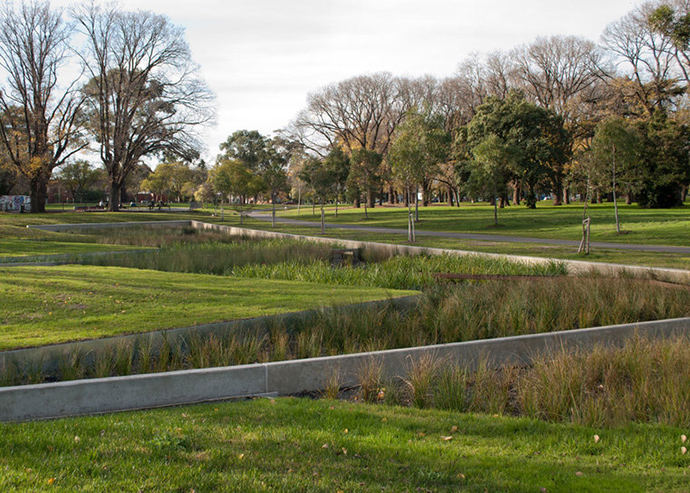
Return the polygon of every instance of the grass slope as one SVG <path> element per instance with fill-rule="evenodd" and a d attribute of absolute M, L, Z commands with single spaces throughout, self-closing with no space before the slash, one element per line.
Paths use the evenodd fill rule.
<path fill-rule="evenodd" d="M 414 292 L 255 279 L 229 278 L 207 275 L 168 273 L 147 270 L 69 265 L 57 267 L 26 267 L 0 268 L 0 350 L 154 330 L 304 310 L 324 306 L 337 305 L 406 295 Z"/>
<path fill-rule="evenodd" d="M 273 401 L 258 400 L 43 422 L 0 425 L 0 490 L 19 491 L 54 489 L 58 491 L 337 491 L 625 491 L 687 491 L 690 456 L 681 453 L 681 435 L 684 430 L 656 425 L 639 425 L 603 430 L 572 425 L 554 425 L 534 420 L 337 402 L 284 398 Z"/>

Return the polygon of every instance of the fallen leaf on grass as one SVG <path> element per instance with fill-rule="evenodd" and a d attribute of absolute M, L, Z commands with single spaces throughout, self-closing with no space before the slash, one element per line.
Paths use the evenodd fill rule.
<path fill-rule="evenodd" d="M 684 443 L 687 441 L 687 436 L 685 435 L 681 435 L 681 442 Z"/>
<path fill-rule="evenodd" d="M 583 476 L 583 473 L 579 471 L 574 474 L 579 477 Z"/>
<path fill-rule="evenodd" d="M 330 446 L 326 443 L 322 445 L 321 448 L 324 449 L 328 449 L 329 447 Z"/>
<path fill-rule="evenodd" d="M 597 443 L 600 441 L 600 436 L 598 435 L 594 435 L 594 442 Z"/>
<path fill-rule="evenodd" d="M 445 441 L 449 441 L 453 439 L 453 437 L 451 436 L 441 436 L 441 439 Z"/>
<path fill-rule="evenodd" d="M 458 431 L 458 427 L 456 426 L 452 426 L 450 432 L 452 434 Z"/>
<path fill-rule="evenodd" d="M 687 448 L 685 447 L 681 447 L 681 451 L 682 455 L 685 455 L 687 452 Z"/>

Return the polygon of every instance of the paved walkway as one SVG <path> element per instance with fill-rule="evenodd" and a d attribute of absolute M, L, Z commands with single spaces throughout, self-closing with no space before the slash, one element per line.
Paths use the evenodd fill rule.
<path fill-rule="evenodd" d="M 480 241 L 542 244 L 579 247 L 581 241 L 541 238 L 535 238 L 505 235 L 445 232 L 416 230 L 416 236 L 440 237 Z M 590 247 L 595 248 L 668 253 L 690 254 L 690 247 L 630 244 L 605 242 L 590 242 Z M 343 229 L 385 234 L 400 234 L 407 237 L 408 229 L 377 227 L 347 224 L 334 224 L 326 223 L 326 229 Z M 320 228 L 320 222 L 281 218 L 277 217 L 276 221 L 281 223 L 309 227 Z M 271 213 L 259 212 L 254 212 L 249 214 L 251 218 L 271 222 Z"/>

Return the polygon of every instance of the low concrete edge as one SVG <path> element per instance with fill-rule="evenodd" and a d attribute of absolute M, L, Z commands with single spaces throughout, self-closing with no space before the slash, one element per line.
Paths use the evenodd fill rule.
<path fill-rule="evenodd" d="M 313 392 L 325 388 L 327 380 L 336 374 L 342 386 L 357 384 L 357 374 L 364 365 L 372 361 L 381 365 L 384 375 L 390 378 L 403 377 L 413 361 L 425 355 L 471 367 L 483 356 L 496 365 L 506 363 L 527 364 L 536 354 L 561 348 L 590 347 L 596 344 L 618 345 L 636 336 L 659 338 L 690 335 L 690 318 L 630 324 L 448 344 L 280 362 L 162 373 L 0 388 L 0 421 L 21 421 L 171 406 L 265 394 L 287 395 L 307 391 Z"/>

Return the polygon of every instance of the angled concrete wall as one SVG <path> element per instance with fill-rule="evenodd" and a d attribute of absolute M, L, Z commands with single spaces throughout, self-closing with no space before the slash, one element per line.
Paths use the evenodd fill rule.
<path fill-rule="evenodd" d="M 332 375 L 339 374 L 341 385 L 353 385 L 357 383 L 357 374 L 363 366 L 373 361 L 381 365 L 384 375 L 390 377 L 404 377 L 413 361 L 425 355 L 471 367 L 481 357 L 486 357 L 496 365 L 507 363 L 527 364 L 538 353 L 562 348 L 589 347 L 595 344 L 620 345 L 636 335 L 652 338 L 663 338 L 681 335 L 690 336 L 690 318 L 680 319 L 496 339 L 301 360 L 143 375 L 0 388 L 0 421 L 19 421 L 189 404 L 205 401 L 228 399 L 241 396 L 275 394 L 282 395 L 321 390 Z"/>

